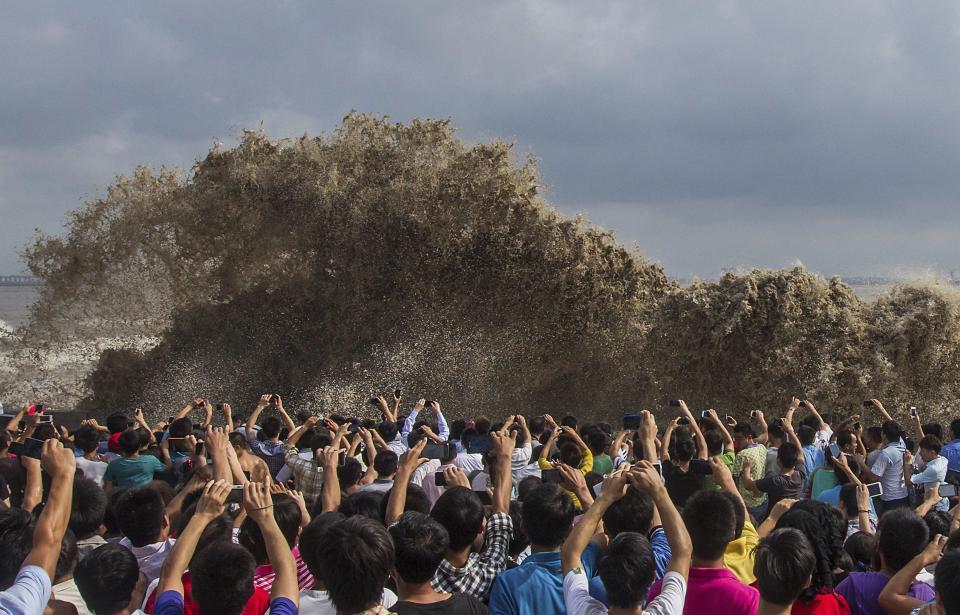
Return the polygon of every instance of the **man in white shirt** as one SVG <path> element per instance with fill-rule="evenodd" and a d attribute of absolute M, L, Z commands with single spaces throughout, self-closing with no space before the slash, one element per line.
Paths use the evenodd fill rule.
<path fill-rule="evenodd" d="M 147 578 L 148 583 L 159 578 L 164 561 L 173 547 L 175 540 L 169 537 L 169 520 L 166 514 L 163 499 L 156 490 L 146 486 L 127 491 L 121 498 L 117 505 L 117 519 L 119 527 L 125 537 L 118 543 L 131 551 L 138 561 L 141 570 Z"/>
<path fill-rule="evenodd" d="M 882 425 L 883 440 L 881 449 L 872 466 L 868 466 L 862 456 L 853 456 L 861 467 L 861 479 L 865 482 L 881 482 L 883 492 L 876 501 L 878 515 L 882 516 L 885 511 L 900 507 L 910 507 L 908 493 L 904 480 L 903 455 L 905 448 L 902 438 L 902 432 L 900 426 L 894 420 L 887 420 Z"/>

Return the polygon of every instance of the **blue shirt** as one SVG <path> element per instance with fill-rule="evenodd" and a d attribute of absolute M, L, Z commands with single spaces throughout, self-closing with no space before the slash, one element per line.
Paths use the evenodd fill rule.
<path fill-rule="evenodd" d="M 940 454 L 948 460 L 948 470 L 960 472 L 960 439 L 955 439 L 942 447 Z"/>
<path fill-rule="evenodd" d="M 811 477 L 815 469 L 825 466 L 825 457 L 822 449 L 814 445 L 807 445 L 803 447 L 804 463 L 807 477 Z"/>
<path fill-rule="evenodd" d="M 925 492 L 932 489 L 939 489 L 939 486 L 944 483 L 948 467 L 948 460 L 941 455 L 928 462 L 923 470 L 911 476 L 911 483 L 915 485 L 923 485 Z M 949 510 L 949 500 L 943 497 L 934 509 L 945 512 Z"/>
<path fill-rule="evenodd" d="M 169 590 L 160 594 L 155 603 L 153 611 L 153 615 L 183 615 L 184 611 L 184 602 L 183 595 L 179 592 L 173 590 Z M 269 612 L 273 615 L 298 615 L 298 607 L 290 599 L 283 597 L 279 597 L 271 600 L 269 606 Z"/>
<path fill-rule="evenodd" d="M 838 485 L 830 489 L 823 490 L 815 499 L 822 502 L 832 505 L 834 507 L 839 508 L 839 496 L 843 485 Z M 873 498 L 870 498 L 870 513 L 873 518 L 876 518 L 876 512 L 873 501 Z"/>
<path fill-rule="evenodd" d="M 529 555 L 518 567 L 501 572 L 494 581 L 489 598 L 489 610 L 492 615 L 566 615 L 566 609 L 563 596 L 563 579 L 561 571 L 561 557 L 559 552 L 542 552 Z M 599 546 L 595 543 L 591 542 L 581 555 L 583 570 L 588 577 L 595 576 Z"/>

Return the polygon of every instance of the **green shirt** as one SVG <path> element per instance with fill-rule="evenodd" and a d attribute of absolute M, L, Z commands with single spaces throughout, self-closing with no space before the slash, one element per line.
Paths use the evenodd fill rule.
<path fill-rule="evenodd" d="M 726 449 L 720 455 L 714 456 L 723 462 L 732 473 L 736 458 L 735 451 Z M 712 478 L 708 477 L 704 479 L 704 487 L 709 490 L 718 491 L 722 490 L 721 486 L 714 482 Z"/>
<path fill-rule="evenodd" d="M 104 482 L 109 481 L 116 487 L 126 488 L 142 486 L 152 481 L 156 472 L 161 472 L 165 470 L 165 465 L 158 459 L 151 455 L 143 455 L 137 458 L 120 458 L 109 463 L 103 477 Z"/>
<path fill-rule="evenodd" d="M 603 454 L 594 457 L 593 469 L 592 471 L 602 475 L 606 475 L 612 472 L 614 468 L 612 458 L 607 454 Z"/>
<path fill-rule="evenodd" d="M 755 481 L 764 476 L 766 461 L 766 447 L 760 443 L 737 452 L 736 458 L 732 472 L 733 476 L 738 479 L 738 484 L 741 495 L 745 503 L 748 508 L 755 508 L 765 503 L 767 499 L 767 495 L 763 493 L 758 494 L 746 488 L 739 482 L 739 478 L 742 471 L 744 460 L 748 458 L 751 460 L 751 478 Z"/>

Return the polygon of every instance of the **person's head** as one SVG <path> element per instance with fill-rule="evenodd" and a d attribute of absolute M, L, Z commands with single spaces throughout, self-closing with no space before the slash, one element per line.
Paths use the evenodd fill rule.
<path fill-rule="evenodd" d="M 559 446 L 559 458 L 561 462 L 571 467 L 575 468 L 579 467 L 583 460 L 583 455 L 582 451 L 578 445 L 572 442 L 567 442 Z"/>
<path fill-rule="evenodd" d="M 55 570 L 54 582 L 58 583 L 71 577 L 78 558 L 78 549 L 76 537 L 72 531 L 68 528 L 65 532 L 61 544 L 60 552 Z"/>
<path fill-rule="evenodd" d="M 413 483 L 408 483 L 406 487 L 407 494 L 404 512 L 411 511 L 415 511 L 430 515 L 431 509 L 431 500 L 427 495 L 423 488 Z M 395 483 L 391 490 L 385 493 L 381 501 L 380 508 L 380 518 L 385 520 L 389 496 L 393 488 L 403 488 Z"/>
<path fill-rule="evenodd" d="M 936 436 L 930 435 L 925 435 L 919 442 L 918 446 L 920 457 L 927 463 L 939 456 L 942 447 L 942 443 Z"/>
<path fill-rule="evenodd" d="M 341 488 L 345 491 L 357 486 L 364 473 L 363 468 L 358 460 L 352 457 L 347 457 L 344 464 L 336 469 Z"/>
<path fill-rule="evenodd" d="M 192 598 L 197 604 L 202 615 L 239 615 L 254 592 L 253 576 L 257 565 L 252 555 L 244 548 L 231 542 L 218 542 L 205 548 L 193 558 L 190 565 Z"/>
<path fill-rule="evenodd" d="M 138 453 L 141 447 L 141 441 L 140 436 L 136 430 L 131 429 L 127 429 L 120 434 L 118 441 L 119 446 L 124 456 L 130 456 Z"/>
<path fill-rule="evenodd" d="M 385 500 L 385 494 L 377 491 L 368 491 L 360 490 L 342 499 L 338 512 L 347 517 L 357 515 L 361 515 L 371 519 L 382 523 L 384 517 L 381 509 L 386 505 Z M 323 504 L 322 499 L 318 499 L 315 505 L 315 515 L 322 511 Z"/>
<path fill-rule="evenodd" d="M 546 427 L 546 420 L 541 416 L 537 416 L 532 418 L 528 422 L 528 428 L 534 438 L 538 438 L 544 431 Z"/>
<path fill-rule="evenodd" d="M 844 551 L 850 556 L 854 563 L 855 570 L 862 571 L 869 570 L 877 549 L 877 542 L 876 538 L 873 534 L 862 531 L 858 531 L 847 538 L 844 543 Z"/>
<path fill-rule="evenodd" d="M 390 536 L 383 525 L 362 517 L 356 516 L 334 524 L 327 530 L 317 552 L 317 563 L 322 571 L 325 585 L 331 599 L 338 612 L 356 613 L 379 604 L 388 575 L 395 565 L 394 547 Z"/>
<path fill-rule="evenodd" d="M 69 527 L 74 533 L 77 539 L 85 539 L 99 533 L 104 520 L 107 506 L 107 496 L 101 487 L 91 479 L 76 475 L 74 482 L 71 514 L 69 522 Z"/>
<path fill-rule="evenodd" d="M 20 508 L 0 508 L 0 553 L 4 554 L 0 558 L 0 591 L 8 589 L 13 583 L 25 558 L 31 550 L 34 525 L 34 517 Z"/>
<path fill-rule="evenodd" d="M 856 452 L 856 438 L 854 432 L 847 429 L 845 429 L 838 432 L 836 442 L 842 453 L 852 454 Z"/>
<path fill-rule="evenodd" d="M 391 421 L 383 421 L 377 425 L 376 429 L 378 433 L 383 439 L 386 442 L 392 442 L 396 437 L 399 431 L 396 423 Z"/>
<path fill-rule="evenodd" d="M 643 535 L 647 535 L 651 528 L 653 517 L 654 507 L 652 498 L 646 492 L 636 489 L 631 486 L 627 490 L 624 496 L 615 502 L 604 512 L 603 519 L 604 531 L 608 537 L 613 538 L 624 532 L 636 532 Z"/>
<path fill-rule="evenodd" d="M 929 536 L 933 537 L 939 534 L 943 536 L 949 536 L 952 518 L 947 512 L 943 511 L 931 510 L 923 518 L 924 523 L 927 524 Z"/>
<path fill-rule="evenodd" d="M 894 443 L 899 441 L 903 434 L 901 427 L 895 420 L 888 420 L 883 423 L 881 427 L 883 441 L 886 443 Z"/>
<path fill-rule="evenodd" d="M 793 528 L 803 533 L 809 541 L 816 558 L 816 566 L 813 572 L 813 581 L 810 588 L 800 600 L 808 603 L 820 589 L 833 587 L 833 570 L 837 567 L 841 554 L 846 532 L 846 524 L 829 504 L 814 500 L 804 500 L 797 503 L 780 518 L 777 524 L 777 529 L 786 528 Z"/>
<path fill-rule="evenodd" d="M 229 436 L 229 442 L 236 452 L 238 454 L 251 451 L 250 445 L 245 435 L 240 432 L 232 432 Z"/>
<path fill-rule="evenodd" d="M 291 548 L 295 545 L 302 519 L 299 506 L 294 499 L 283 493 L 272 495 L 274 517 L 287 543 Z M 252 554 L 258 565 L 268 562 L 266 543 L 258 525 L 252 519 L 246 518 L 241 526 L 237 542 Z"/>
<path fill-rule="evenodd" d="M 754 552 L 754 573 L 757 579 L 757 586 L 762 600 L 771 604 L 784 607 L 792 604 L 811 583 L 817 560 L 811 544 L 800 530 L 789 528 L 776 530 L 760 541 Z"/>
<path fill-rule="evenodd" d="M 785 433 L 781 425 L 777 420 L 768 425 L 767 433 L 768 435 L 768 444 L 771 446 L 777 447 L 784 441 Z"/>
<path fill-rule="evenodd" d="M 578 426 L 578 420 L 575 416 L 571 415 L 565 415 L 560 422 L 560 427 L 569 427 L 576 430 Z"/>
<path fill-rule="evenodd" d="M 723 453 L 723 436 L 718 430 L 712 429 L 705 432 L 704 436 L 707 446 L 708 455 L 712 457 L 720 455 Z"/>
<path fill-rule="evenodd" d="M 98 431 L 88 425 L 84 425 L 73 434 L 74 438 L 74 444 L 76 448 L 86 454 L 94 452 L 98 449 L 100 441 L 100 436 Z"/>
<path fill-rule="evenodd" d="M 735 514 L 735 539 L 740 539 L 747 518 L 747 514 L 742 504 L 742 500 L 737 496 L 725 490 L 722 490 L 717 493 L 719 493 L 730 501 L 733 506 Z"/>
<path fill-rule="evenodd" d="M 886 512 L 880 520 L 877 534 L 878 538 L 878 551 L 880 555 L 882 565 L 889 570 L 896 571 L 907 565 L 909 561 L 923 550 L 929 541 L 929 533 L 926 523 L 910 509 L 898 508 Z"/>
<path fill-rule="evenodd" d="M 751 444 L 752 444 L 756 435 L 752 425 L 746 422 L 739 422 L 733 429 L 733 439 L 738 450 L 745 448 Z"/>
<path fill-rule="evenodd" d="M 225 513 L 213 519 L 208 523 L 201 534 L 191 562 L 197 559 L 205 549 L 216 544 L 233 542 L 233 520 Z M 180 536 L 185 529 L 196 512 L 196 501 L 183 510 L 177 522 L 175 535 Z"/>
<path fill-rule="evenodd" d="M 629 609 L 641 604 L 647 597 L 649 588 L 655 577 L 656 568 L 652 547 L 646 536 L 635 532 L 624 532 L 617 535 L 602 552 L 597 562 L 597 571 L 606 589 L 608 601 L 611 607 Z"/>
<path fill-rule="evenodd" d="M 115 512 L 120 531 L 136 548 L 159 542 L 165 539 L 169 530 L 169 521 L 165 513 L 165 505 L 162 497 L 158 491 L 149 486 L 146 486 L 127 490 L 117 503 Z"/>
<path fill-rule="evenodd" d="M 319 556 L 319 550 L 325 539 L 327 531 L 335 524 L 347 519 L 347 516 L 339 512 L 327 512 L 316 515 L 302 532 L 298 546 L 302 558 L 315 581 L 315 586 L 322 586 L 324 579 L 323 569 Z"/>
<path fill-rule="evenodd" d="M 672 454 L 675 459 L 680 462 L 689 462 L 696 455 L 697 449 L 696 442 L 690 437 L 686 435 L 682 435 L 673 439 Z"/>
<path fill-rule="evenodd" d="M 882 430 L 879 426 L 873 425 L 864 430 L 862 438 L 865 445 L 870 449 L 877 449 L 882 443 L 883 437 Z"/>
<path fill-rule="evenodd" d="M 276 439 L 279 435 L 283 427 L 283 423 L 279 417 L 273 416 L 269 416 L 260 423 L 260 431 L 264 436 L 268 440 Z"/>
<path fill-rule="evenodd" d="M 397 523 L 388 529 L 393 542 L 395 554 L 395 572 L 398 580 L 409 584 L 418 585 L 431 582 L 450 544 L 447 530 L 439 522 L 427 515 L 415 512 L 407 512 L 402 515 Z"/>
<path fill-rule="evenodd" d="M 952 439 L 960 439 L 960 417 L 951 421 L 949 429 L 950 429 Z"/>
<path fill-rule="evenodd" d="M 394 451 L 387 449 L 378 452 L 374 459 L 374 468 L 379 478 L 389 478 L 396 474 L 398 467 L 398 456 Z"/>
<path fill-rule="evenodd" d="M 105 421 L 105 425 L 107 429 L 111 434 L 123 432 L 131 423 L 130 419 L 125 415 L 121 413 L 114 413 L 106 417 Z"/>
<path fill-rule="evenodd" d="M 960 551 L 955 550 L 944 554 L 938 563 L 934 572 L 934 584 L 936 592 L 937 602 L 942 607 L 947 615 L 960 615 Z"/>
<path fill-rule="evenodd" d="M 736 537 L 737 514 L 730 500 L 717 491 L 697 491 L 687 502 L 681 514 L 691 537 L 694 558 L 707 562 L 714 562 L 722 557 L 728 543 Z"/>
<path fill-rule="evenodd" d="M 936 437 L 942 442 L 944 441 L 944 433 L 943 426 L 938 423 L 926 423 L 921 426 L 922 430 L 925 435 L 932 435 Z"/>
<path fill-rule="evenodd" d="M 174 420 L 168 427 L 169 437 L 174 438 L 185 438 L 193 433 L 193 424 L 189 417 L 185 417 Z"/>
<path fill-rule="evenodd" d="M 795 468 L 800 458 L 801 452 L 797 446 L 791 442 L 785 442 L 778 447 L 777 456 L 778 465 L 782 471 L 787 471 Z"/>
<path fill-rule="evenodd" d="M 555 484 L 548 483 L 540 485 L 529 492 L 523 502 L 522 519 L 525 532 L 530 539 L 532 545 L 542 550 L 555 550 L 561 545 L 569 532 L 575 515 L 575 511 L 572 499 Z"/>
<path fill-rule="evenodd" d="M 816 438 L 816 429 L 807 425 L 802 425 L 796 430 L 796 434 L 802 446 L 808 446 L 813 445 Z"/>
<path fill-rule="evenodd" d="M 484 526 L 484 507 L 479 497 L 470 489 L 463 487 L 450 487 L 438 498 L 430 512 L 430 516 L 442 525 L 449 535 L 449 546 L 454 551 L 459 551 L 469 547 L 481 532 Z"/>
<path fill-rule="evenodd" d="M 610 443 L 608 435 L 598 428 L 592 428 L 587 435 L 586 443 L 595 457 L 606 453 Z"/>
<path fill-rule="evenodd" d="M 130 550 L 118 544 L 105 544 L 88 553 L 75 567 L 73 576 L 78 590 L 88 609 L 96 615 L 113 615 L 128 610 L 132 612 L 137 609 L 146 589 L 146 578 L 141 575 L 138 561 Z"/>

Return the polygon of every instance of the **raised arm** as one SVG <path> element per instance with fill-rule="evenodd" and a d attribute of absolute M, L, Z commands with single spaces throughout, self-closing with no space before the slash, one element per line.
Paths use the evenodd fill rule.
<path fill-rule="evenodd" d="M 649 462 L 642 461 L 630 471 L 628 479 L 634 487 L 650 494 L 661 517 L 661 522 L 671 550 L 671 558 L 666 570 L 675 572 L 681 575 L 686 579 L 689 573 L 692 555 L 692 542 L 682 518 L 672 501 L 659 475 Z"/>
<path fill-rule="evenodd" d="M 419 414 L 424 408 L 426 401 L 425 399 L 421 398 L 416 403 L 413 409 L 405 420 L 401 430 L 401 436 L 405 441 L 409 434 L 416 419 Z"/>
<path fill-rule="evenodd" d="M 286 411 L 284 407 L 282 399 L 279 394 L 274 394 L 274 401 L 275 405 L 283 421 L 289 432 L 293 432 L 296 428 L 295 423 Z"/>
<path fill-rule="evenodd" d="M 214 480 L 222 481 L 229 485 L 233 485 L 233 477 L 228 456 L 227 449 L 232 448 L 228 439 L 228 435 L 220 428 L 208 427 L 206 433 L 206 448 L 210 456 L 213 463 L 213 472 Z"/>
<path fill-rule="evenodd" d="M 248 483 L 244 488 L 243 506 L 247 514 L 259 527 L 264 541 L 269 561 L 275 573 L 270 595 L 271 601 L 285 597 L 297 606 L 299 598 L 298 575 L 296 563 L 291 550 L 274 517 L 272 496 L 269 488 L 263 483 Z"/>
<path fill-rule="evenodd" d="M 638 432 L 642 445 L 643 451 L 643 458 L 651 463 L 658 459 L 657 454 L 656 442 L 657 426 L 653 413 L 647 410 L 640 411 L 640 428 Z"/>
<path fill-rule="evenodd" d="M 181 408 L 175 415 L 174 420 L 178 420 L 187 416 L 194 410 L 198 408 L 203 407 L 205 401 L 201 398 L 196 398 Z"/>
<path fill-rule="evenodd" d="M 225 429 L 228 434 L 234 431 L 235 427 L 232 415 L 232 406 L 228 403 L 222 403 L 221 410 L 224 416 L 225 422 Z"/>
<path fill-rule="evenodd" d="M 23 562 L 23 566 L 34 565 L 44 569 L 53 583 L 55 579 L 55 572 L 61 549 L 61 545 L 70 518 L 75 470 L 75 457 L 73 451 L 64 448 L 58 440 L 50 439 L 45 441 L 42 449 L 40 465 L 51 478 L 50 492 L 43 510 L 38 519 L 34 530 L 32 548 Z"/>
<path fill-rule="evenodd" d="M 599 525 L 606 510 L 615 502 L 623 497 L 626 487 L 627 473 L 623 471 L 616 471 L 604 479 L 599 497 L 575 526 L 563 544 L 561 552 L 562 573 L 565 575 L 572 570 L 580 571 L 582 567 L 581 554 L 597 531 Z"/>
<path fill-rule="evenodd" d="M 721 434 L 723 439 L 723 444 L 724 450 L 734 450 L 734 442 L 726 426 L 723 421 L 722 422 L 714 409 L 708 409 L 708 415 L 709 419 Z M 706 450 L 706 445 L 704 441 L 704 447 Z"/>
<path fill-rule="evenodd" d="M 321 507 L 322 512 L 329 512 L 336 511 L 339 507 L 341 503 L 341 493 L 337 469 L 339 457 L 339 450 L 333 446 L 323 447 L 321 452 L 323 468 L 324 468 L 324 480 L 321 489 Z"/>
<path fill-rule="evenodd" d="M 668 424 L 661 442 L 660 454 L 660 458 L 662 461 L 666 461 L 670 460 L 669 447 L 671 440 L 673 431 L 677 428 L 679 418 L 673 418 Z"/>
<path fill-rule="evenodd" d="M 512 479 L 513 475 L 511 465 L 512 452 L 516 445 L 516 436 L 510 434 L 506 425 L 503 429 L 492 434 L 493 442 L 493 451 L 496 457 L 496 469 L 493 484 L 492 507 L 493 513 L 509 513 L 512 488 Z"/>
<path fill-rule="evenodd" d="M 760 432 L 755 441 L 761 444 L 765 444 L 769 441 L 768 426 L 763 411 L 758 409 L 753 413 L 760 426 Z"/>
<path fill-rule="evenodd" d="M 286 441 L 286 445 L 289 447 L 296 447 L 304 434 L 308 432 L 316 426 L 319 420 L 319 418 L 315 416 L 311 416 L 298 428 L 297 428 L 290 433 Z"/>
<path fill-rule="evenodd" d="M 872 407 L 880 413 L 883 417 L 885 421 L 893 420 L 891 416 L 885 409 L 881 402 L 877 399 L 871 399 Z"/>
<path fill-rule="evenodd" d="M 154 434 L 150 427 L 147 423 L 144 418 L 142 409 L 138 408 L 134 409 L 133 418 L 137 425 L 142 428 L 149 433 L 149 444 L 156 444 L 156 439 Z"/>
<path fill-rule="evenodd" d="M 793 427 L 792 420 L 788 417 L 783 420 L 782 427 L 787 438 L 792 443 L 793 443 L 802 454 L 803 447 Z"/>
<path fill-rule="evenodd" d="M 254 429 L 262 412 L 270 404 L 271 394 L 262 394 L 256 406 L 248 418 L 245 424 L 245 434 L 248 441 L 252 441 L 256 439 L 256 433 Z"/>
<path fill-rule="evenodd" d="M 888 581 L 878 597 L 878 604 L 885 612 L 891 615 L 908 615 L 915 609 L 927 603 L 907 595 L 917 576 L 926 566 L 937 563 L 940 559 L 942 550 L 948 538 L 939 534 L 934 536 L 926 548 L 903 567 Z"/>
<path fill-rule="evenodd" d="M 810 412 L 816 419 L 818 422 L 818 426 L 817 428 L 818 432 L 823 431 L 828 427 L 820 414 L 815 407 L 813 403 L 809 400 L 804 400 L 801 404 L 802 406 L 807 408 Z"/>
<path fill-rule="evenodd" d="M 707 447 L 705 439 L 699 426 L 693 415 L 683 400 L 680 400 L 680 410 L 688 420 L 698 448 L 697 458 L 703 460 L 707 459 Z"/>
<path fill-rule="evenodd" d="M 421 459 L 421 454 L 427 441 L 424 437 L 400 456 L 397 470 L 392 490 L 391 488 L 386 512 L 385 521 L 386 526 L 389 527 L 398 521 L 404 510 L 406 501 L 407 487 L 414 472 L 427 459 Z"/>

